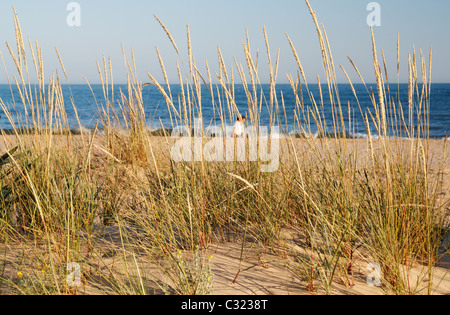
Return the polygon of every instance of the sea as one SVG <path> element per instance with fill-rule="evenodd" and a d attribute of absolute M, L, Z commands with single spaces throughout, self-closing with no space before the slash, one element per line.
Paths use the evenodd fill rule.
<path fill-rule="evenodd" d="M 318 107 L 313 106 L 312 98 L 308 96 L 306 86 L 302 86 L 303 98 L 303 110 L 296 106 L 296 96 L 289 84 L 276 84 L 276 102 L 270 104 L 270 85 L 263 84 L 257 87 L 260 113 L 260 126 L 278 126 L 282 133 L 299 134 L 302 128 L 312 135 L 319 135 L 319 129 L 316 124 L 312 113 L 317 109 L 320 114 L 320 120 L 326 122 L 325 130 L 332 134 L 335 130 L 345 133 L 347 137 L 366 138 L 368 133 L 362 116 L 368 115 L 372 135 L 377 135 L 375 110 L 371 98 L 372 93 L 378 100 L 377 87 L 373 84 L 355 84 L 356 98 L 350 84 L 337 84 L 345 131 L 341 124 L 341 120 L 334 110 L 327 92 L 328 85 L 308 85 L 309 92 Z M 73 99 L 83 129 L 102 128 L 102 116 L 99 111 L 105 104 L 103 85 L 62 85 L 65 110 L 71 130 L 80 129 L 71 100 Z M 434 139 L 445 139 L 450 133 L 450 84 L 436 84 L 431 85 L 429 105 L 428 137 Z M 420 102 L 416 96 L 413 100 L 414 114 L 409 118 L 408 84 L 391 84 L 385 88 L 396 105 L 402 107 L 403 119 L 401 119 L 398 108 L 394 113 L 391 106 L 387 105 L 389 129 L 392 133 L 391 137 L 407 137 L 405 126 L 416 125 L 423 119 L 416 114 Z M 154 85 L 145 85 L 142 91 L 142 96 L 147 126 L 149 130 L 170 129 L 182 123 L 174 119 L 174 113 L 170 112 L 163 96 Z M 229 113 L 225 95 L 222 90 L 220 98 L 222 106 L 221 110 L 215 86 L 214 105 L 209 89 L 203 85 L 201 101 L 202 110 L 201 115 L 204 126 L 221 126 L 224 119 L 226 125 L 233 125 L 235 117 Z M 0 129 L 12 130 L 11 120 L 17 125 L 20 121 L 24 122 L 25 110 L 20 100 L 20 94 L 16 86 L 0 85 L 0 97 L 12 116 L 8 118 L 0 107 Z M 241 115 L 249 117 L 249 106 L 244 86 L 237 84 L 234 88 L 234 101 Z M 119 101 L 121 92 L 127 97 L 127 85 L 114 85 L 114 99 L 109 95 L 109 100 Z M 182 90 L 180 85 L 169 85 L 176 108 L 179 108 L 178 100 Z M 428 108 L 427 103 L 423 101 L 422 112 Z M 200 115 L 194 111 L 191 116 L 195 118 Z M 322 90 L 323 98 L 319 97 Z M 336 122 L 338 129 L 334 128 Z M 418 91 L 423 90 L 418 86 Z M 35 87 L 31 85 L 33 92 Z"/>

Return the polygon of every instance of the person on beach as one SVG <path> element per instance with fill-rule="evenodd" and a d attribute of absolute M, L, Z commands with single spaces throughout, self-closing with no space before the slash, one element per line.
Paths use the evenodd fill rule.
<path fill-rule="evenodd" d="M 244 137 L 245 133 L 245 127 L 244 122 L 245 124 L 246 117 L 240 116 L 237 120 L 234 126 L 233 130 L 233 134 L 234 138 L 243 137 Z"/>

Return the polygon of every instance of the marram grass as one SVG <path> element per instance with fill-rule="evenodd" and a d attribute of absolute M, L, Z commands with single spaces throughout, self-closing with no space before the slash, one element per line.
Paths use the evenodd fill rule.
<path fill-rule="evenodd" d="M 286 33 L 298 70 L 287 76 L 295 96 L 295 112 L 298 134 L 280 139 L 280 164 L 277 172 L 261 173 L 261 160 L 227 163 L 200 161 L 174 162 L 169 153 L 174 141 L 164 129 L 156 136 L 146 130 L 142 88 L 151 83 L 163 96 L 174 128 L 180 124 L 193 129 L 195 119 L 202 117 L 202 86 L 208 90 L 221 128 L 239 116 L 235 99 L 235 83 L 240 80 L 247 96 L 250 126 L 259 128 L 262 105 L 270 109 L 271 125 L 283 129 L 287 120 L 283 95 L 277 89 L 279 55 L 273 60 L 265 28 L 263 29 L 270 77 L 270 98 L 258 93 L 261 82 L 258 75 L 259 57 L 253 58 L 248 35 L 244 44 L 245 64 L 226 65 L 219 47 L 218 52 L 219 73 L 212 75 L 207 61 L 207 72 L 202 74 L 195 60 L 187 25 L 188 62 L 184 61 L 168 28 L 156 17 L 180 59 L 177 65 L 181 95 L 172 95 L 162 55 L 156 49 L 164 80 L 162 84 L 149 72 L 144 84 L 137 77 L 133 51 L 131 61 L 123 54 L 128 71 L 127 93 L 115 91 L 112 61 L 104 57 L 97 66 L 105 98 L 95 101 L 101 118 L 94 131 L 87 133 L 81 124 L 77 135 L 69 130 L 65 106 L 77 107 L 72 97 L 69 102 L 62 96 L 61 81 L 57 70 L 46 77 L 41 49 L 37 43 L 26 48 L 18 17 L 14 11 L 17 52 L 8 44 L 8 51 L 17 69 L 9 88 L 18 90 L 26 114 L 14 123 L 15 104 L 8 106 L 0 99 L 0 105 L 14 129 L 11 135 L 3 134 L 3 152 L 0 158 L 0 294 L 214 294 L 214 274 L 211 269 L 211 249 L 227 242 L 241 244 L 240 264 L 233 282 L 239 282 L 247 246 L 258 246 L 285 259 L 286 268 L 304 283 L 305 290 L 333 294 L 336 282 L 352 287 L 355 281 L 355 265 L 363 256 L 366 262 L 378 262 L 382 273 L 381 291 L 391 294 L 433 294 L 433 271 L 442 255 L 449 251 L 441 246 L 448 235 L 446 206 L 448 201 L 441 198 L 443 164 L 431 171 L 429 125 L 431 69 L 426 69 L 425 55 L 409 55 L 409 111 L 405 114 L 396 95 L 390 95 L 385 59 L 380 63 L 374 36 L 372 32 L 374 70 L 377 82 L 377 92 L 367 91 L 374 105 L 370 112 L 352 113 L 348 104 L 341 104 L 332 52 L 324 26 L 319 26 L 317 15 L 306 0 L 316 27 L 323 60 L 326 88 L 333 114 L 332 125 L 326 122 L 321 110 L 324 94 L 315 97 L 309 90 L 301 60 L 291 38 Z M 351 123 L 360 114 L 369 136 L 365 141 L 347 138 L 353 126 L 344 124 L 344 114 Z M 81 266 L 80 287 L 71 287 L 67 279 L 73 274 L 66 268 L 73 261 Z M 411 269 L 421 265 L 420 279 L 426 280 L 425 286 L 410 277 Z M 31 85 L 29 71 L 33 65 L 39 84 Z M 60 55 L 56 50 L 66 83 L 70 83 Z M 349 59 L 351 67 L 365 85 L 357 66 Z M 404 122 L 418 116 L 418 125 L 408 125 Z M 389 136 L 408 134 L 406 141 Z M 313 125 L 321 134 L 312 138 Z M 349 82 L 353 86 L 347 71 L 340 65 Z M 417 60 L 422 74 L 418 75 Z"/>

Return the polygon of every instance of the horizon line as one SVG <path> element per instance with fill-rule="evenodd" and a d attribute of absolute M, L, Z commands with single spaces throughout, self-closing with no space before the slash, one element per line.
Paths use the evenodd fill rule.
<path fill-rule="evenodd" d="M 80 83 L 60 83 L 61 86 L 82 85 L 89 85 L 86 82 Z M 378 82 L 368 82 L 364 83 L 360 82 L 361 83 L 351 83 L 354 85 L 376 85 Z M 17 86 L 16 84 L 12 84 L 5 82 L 0 82 L 0 86 Z M 438 82 L 431 82 L 432 85 L 435 84 L 450 84 L 450 81 L 446 82 L 440 81 Z M 391 85 L 395 85 L 402 84 L 400 85 L 408 84 L 408 82 L 397 82 L 388 84 Z M 281 82 L 279 83 L 275 83 L 275 85 L 290 85 L 290 82 Z M 350 82 L 338 82 L 335 84 L 346 85 L 350 85 Z M 270 82 L 263 82 L 257 84 L 257 86 L 262 85 L 270 85 Z M 122 82 L 120 83 L 113 83 L 113 85 L 127 85 L 127 82 Z M 32 85 L 38 85 L 41 83 L 35 82 L 30 82 L 25 85 L 31 84 Z M 94 83 L 89 83 L 91 85 L 102 85 L 101 81 Z M 180 82 L 173 83 L 169 82 L 169 85 L 180 85 Z M 144 84 L 151 85 L 155 85 L 147 81 L 146 83 L 142 82 Z M 241 83 L 236 83 L 233 85 L 237 86 L 244 85 Z M 308 85 L 318 85 L 318 83 L 308 83 Z M 221 84 L 218 82 L 211 83 L 215 85 L 219 85 Z M 162 86 L 165 86 L 167 84 L 165 83 L 158 83 Z M 319 85 L 328 85 L 328 83 L 322 83 Z M 112 83 L 108 83 L 109 87 Z M 45 83 L 46 86 L 50 83 Z M 300 84 L 305 85 L 303 82 Z M 188 85 L 186 82 L 184 85 Z M 205 85 L 203 82 L 201 85 Z M 249 82 L 247 85 L 251 85 Z M 422 82 L 417 84 L 423 84 Z M 23 86 L 20 83 L 19 86 Z M 384 83 L 386 85 L 389 83 Z M 430 82 L 427 82 L 428 85 Z"/>

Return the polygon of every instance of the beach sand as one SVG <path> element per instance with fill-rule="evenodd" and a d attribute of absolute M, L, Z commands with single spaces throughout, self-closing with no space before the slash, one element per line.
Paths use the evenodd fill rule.
<path fill-rule="evenodd" d="M 219 295 L 292 295 L 325 294 L 323 289 L 308 292 L 308 283 L 295 276 L 289 269 L 287 264 L 293 259 L 287 252 L 283 255 L 267 252 L 267 250 L 255 244 L 246 243 L 243 248 L 241 242 L 219 242 L 208 245 L 207 253 L 212 256 L 211 267 L 214 274 L 214 294 Z M 370 260 L 361 253 L 356 255 L 354 269 L 354 285 L 350 287 L 346 281 L 335 280 L 331 292 L 338 295 L 372 295 L 385 294 L 382 288 L 368 285 L 367 278 L 370 272 L 367 268 Z M 443 179 L 442 200 L 450 200 L 450 162 L 449 153 L 443 153 L 444 141 L 430 140 L 428 144 L 430 161 L 430 171 L 433 175 L 438 169 L 442 169 Z M 17 263 L 21 255 L 31 254 L 36 251 L 32 244 L 10 244 L 0 244 L 0 260 L 5 257 L 8 262 L 4 267 L 4 278 L 14 282 L 16 277 L 17 269 L 13 262 Z M 433 294 L 446 295 L 450 294 L 450 257 L 446 256 L 434 270 Z M 103 256 L 99 265 L 90 267 L 91 279 L 95 278 L 97 273 L 106 272 L 108 266 L 115 266 L 116 270 L 120 272 L 120 245 L 112 249 L 112 254 Z M 167 167 L 169 154 L 165 138 L 152 137 L 150 141 L 157 160 L 158 167 Z M 358 152 L 359 161 L 364 164 L 370 159 L 369 155 L 370 151 L 368 141 L 363 139 L 356 140 L 340 140 L 342 144 L 350 146 Z M 93 147 L 93 156 L 108 156 L 104 137 L 96 137 Z M 107 286 L 103 287 L 99 286 L 85 285 L 79 290 L 78 294 L 109 294 Z M 102 229 L 101 235 L 112 241 L 108 244 L 113 244 L 119 240 L 118 227 L 107 227 Z M 418 278 L 419 287 L 426 288 L 426 282 L 419 277 L 424 267 L 417 264 L 409 274 L 412 283 L 416 283 Z M 8 136 L 0 142 L 1 151 L 4 152 L 6 147 L 11 148 L 16 140 L 14 136 Z M 157 279 L 165 280 L 156 267 L 150 265 L 148 267 Z M 303 139 L 293 139 L 294 145 L 300 150 L 305 144 Z M 77 136 L 76 141 L 81 148 L 89 143 L 89 139 L 85 136 L 85 143 L 81 142 L 81 137 Z M 328 139 L 316 139 L 317 146 L 323 146 L 325 141 L 333 141 Z M 13 293 L 3 283 L 2 294 Z M 287 241 L 294 236 L 287 230 L 284 236 Z M 156 284 L 152 291 L 157 294 L 163 294 Z M 61 135 L 57 142 L 65 143 L 66 138 Z M 375 140 L 374 146 L 380 148 L 381 144 Z M 320 288 L 320 282 L 315 287 Z M 108 252 L 105 246 L 104 253 Z M 425 289 L 419 292 L 426 293 Z M 0 263 L 0 272 L 2 267 Z"/>

